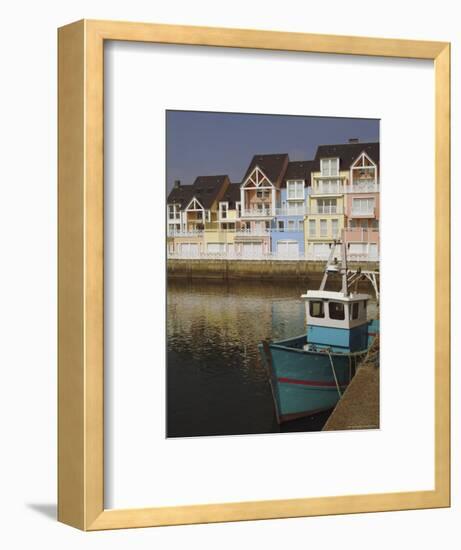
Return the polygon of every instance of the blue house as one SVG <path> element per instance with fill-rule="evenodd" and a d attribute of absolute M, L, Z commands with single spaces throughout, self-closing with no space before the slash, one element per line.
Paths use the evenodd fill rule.
<path fill-rule="evenodd" d="M 271 225 L 271 251 L 279 256 L 289 259 L 296 259 L 304 256 L 304 218 L 307 213 L 307 197 L 311 183 L 311 172 L 313 168 L 314 161 L 293 161 L 288 163 L 286 171 L 281 185 L 279 202 L 276 209 L 276 214 Z"/>

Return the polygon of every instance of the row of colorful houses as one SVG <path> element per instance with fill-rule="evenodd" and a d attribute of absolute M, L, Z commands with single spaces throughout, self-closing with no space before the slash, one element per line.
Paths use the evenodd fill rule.
<path fill-rule="evenodd" d="M 227 175 L 198 176 L 192 185 L 183 185 L 177 180 L 167 199 L 167 247 L 169 258 L 197 258 L 201 257 L 257 259 L 264 258 L 325 260 L 329 255 L 333 239 L 345 239 L 350 259 L 379 261 L 379 143 L 362 143 L 352 138 L 348 143 L 318 146 L 314 160 L 290 161 L 288 153 L 254 155 L 241 182 L 232 183 Z"/>

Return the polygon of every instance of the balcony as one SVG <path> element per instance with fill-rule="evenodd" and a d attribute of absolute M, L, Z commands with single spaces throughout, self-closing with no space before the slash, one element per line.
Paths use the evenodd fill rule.
<path fill-rule="evenodd" d="M 253 237 L 267 237 L 269 236 L 271 231 L 270 229 L 262 228 L 255 228 L 251 229 L 242 229 L 235 231 L 235 237 L 236 239 L 240 238 Z"/>
<path fill-rule="evenodd" d="M 283 216 L 287 217 L 292 216 L 303 216 L 308 214 L 308 208 L 305 204 L 301 206 L 295 206 L 287 208 L 276 208 L 275 212 L 277 216 Z"/>
<path fill-rule="evenodd" d="M 374 218 L 376 217 L 376 208 L 372 208 L 366 209 L 362 209 L 352 208 L 351 211 L 350 215 L 351 217 Z"/>
<path fill-rule="evenodd" d="M 344 213 L 344 207 L 341 205 L 313 205 L 307 214 L 312 215 L 323 215 L 340 214 L 340 215 Z"/>
<path fill-rule="evenodd" d="M 354 180 L 351 185 L 344 186 L 344 193 L 358 193 L 356 194 L 365 193 L 375 193 L 379 192 L 379 185 L 376 180 Z"/>
<path fill-rule="evenodd" d="M 343 194 L 345 185 L 343 185 L 342 180 L 336 177 L 334 178 L 329 177 L 329 178 L 314 178 L 314 184 L 311 188 L 310 195 L 338 195 Z"/>
<path fill-rule="evenodd" d="M 241 218 L 256 218 L 273 217 L 275 214 L 275 209 L 271 207 L 264 208 L 260 208 L 242 209 L 241 214 Z"/>
<path fill-rule="evenodd" d="M 204 234 L 204 230 L 198 229 L 180 230 L 168 229 L 167 234 L 168 237 L 199 237 L 203 235 Z"/>
<path fill-rule="evenodd" d="M 379 228 L 345 228 L 343 231 L 343 239 L 347 242 L 351 242 L 378 243 L 379 239 Z"/>

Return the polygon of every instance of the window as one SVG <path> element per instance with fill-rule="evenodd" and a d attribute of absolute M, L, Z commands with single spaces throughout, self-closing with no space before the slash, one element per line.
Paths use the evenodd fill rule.
<path fill-rule="evenodd" d="M 330 319 L 337 320 L 344 320 L 345 318 L 345 313 L 344 304 L 340 302 L 329 302 L 329 315 Z"/>
<path fill-rule="evenodd" d="M 257 190 L 256 195 L 259 198 L 269 198 L 270 194 L 271 193 L 267 190 Z"/>
<path fill-rule="evenodd" d="M 284 231 L 284 221 L 278 221 L 278 230 L 280 231 Z"/>
<path fill-rule="evenodd" d="M 332 219 L 331 222 L 332 234 L 333 238 L 336 238 L 338 235 L 339 228 L 339 224 L 338 219 Z"/>
<path fill-rule="evenodd" d="M 237 217 L 240 218 L 241 216 L 241 204 L 240 202 L 236 202 Z"/>
<path fill-rule="evenodd" d="M 327 220 L 325 219 L 321 219 L 320 222 L 320 236 L 322 237 L 327 236 Z"/>
<path fill-rule="evenodd" d="M 219 206 L 220 216 L 221 219 L 225 219 L 227 218 L 228 208 L 228 203 L 226 202 L 220 202 Z"/>
<path fill-rule="evenodd" d="M 351 229 L 355 229 L 357 226 L 356 221 L 355 219 L 351 219 L 350 221 L 349 219 L 349 226 Z"/>
<path fill-rule="evenodd" d="M 295 229 L 295 221 L 291 220 L 289 220 L 288 223 L 288 230 L 290 231 L 294 231 Z"/>
<path fill-rule="evenodd" d="M 289 214 L 296 215 L 303 215 L 304 213 L 304 203 L 300 201 L 292 201 L 287 203 L 286 208 L 286 209 Z"/>
<path fill-rule="evenodd" d="M 304 227 L 304 224 L 302 220 L 299 220 L 298 223 L 298 231 L 302 232 Z"/>
<path fill-rule="evenodd" d="M 316 235 L 316 223 L 315 219 L 310 219 L 309 222 L 309 236 L 311 236 L 311 237 Z"/>
<path fill-rule="evenodd" d="M 360 215 L 374 215 L 375 199 L 373 198 L 354 198 L 352 204 L 352 213 Z"/>
<path fill-rule="evenodd" d="M 359 313 L 359 302 L 355 302 L 351 304 L 350 313 L 350 319 L 353 320 L 354 320 L 358 319 Z"/>
<path fill-rule="evenodd" d="M 317 201 L 318 213 L 321 214 L 336 214 L 337 212 L 337 199 L 318 199 Z"/>
<path fill-rule="evenodd" d="M 337 194 L 341 192 L 341 181 L 338 179 L 330 179 L 320 180 L 316 179 L 316 189 L 317 193 L 322 194 Z"/>
<path fill-rule="evenodd" d="M 287 181 L 287 200 L 299 200 L 304 198 L 304 180 L 293 180 L 291 181 Z"/>
<path fill-rule="evenodd" d="M 321 159 L 321 172 L 322 176 L 337 176 L 339 173 L 339 158 L 330 158 L 328 159 Z"/>
<path fill-rule="evenodd" d="M 324 316 L 324 305 L 323 301 L 315 301 L 311 300 L 310 302 L 309 300 L 309 307 L 310 317 L 317 318 L 323 318 Z"/>
<path fill-rule="evenodd" d="M 365 189 L 368 183 L 370 185 L 375 185 L 376 181 L 376 167 L 363 153 L 357 160 L 352 167 L 352 184 L 360 186 L 358 187 L 364 186 Z"/>
<path fill-rule="evenodd" d="M 268 230 L 270 229 L 270 223 L 269 221 L 265 221 L 265 229 Z"/>
<path fill-rule="evenodd" d="M 177 212 L 177 205 L 175 204 L 169 204 L 168 207 L 168 219 L 171 220 L 179 219 L 179 212 Z"/>

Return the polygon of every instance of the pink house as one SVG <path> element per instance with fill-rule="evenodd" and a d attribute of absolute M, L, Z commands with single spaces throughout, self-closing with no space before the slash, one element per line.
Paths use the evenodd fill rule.
<path fill-rule="evenodd" d="M 363 144 L 362 147 L 357 143 L 361 150 L 355 159 L 351 162 L 349 179 L 345 188 L 345 209 L 346 223 L 343 232 L 343 238 L 347 244 L 348 255 L 351 259 L 365 257 L 371 260 L 379 260 L 379 226 L 380 212 L 379 189 L 379 144 Z"/>

